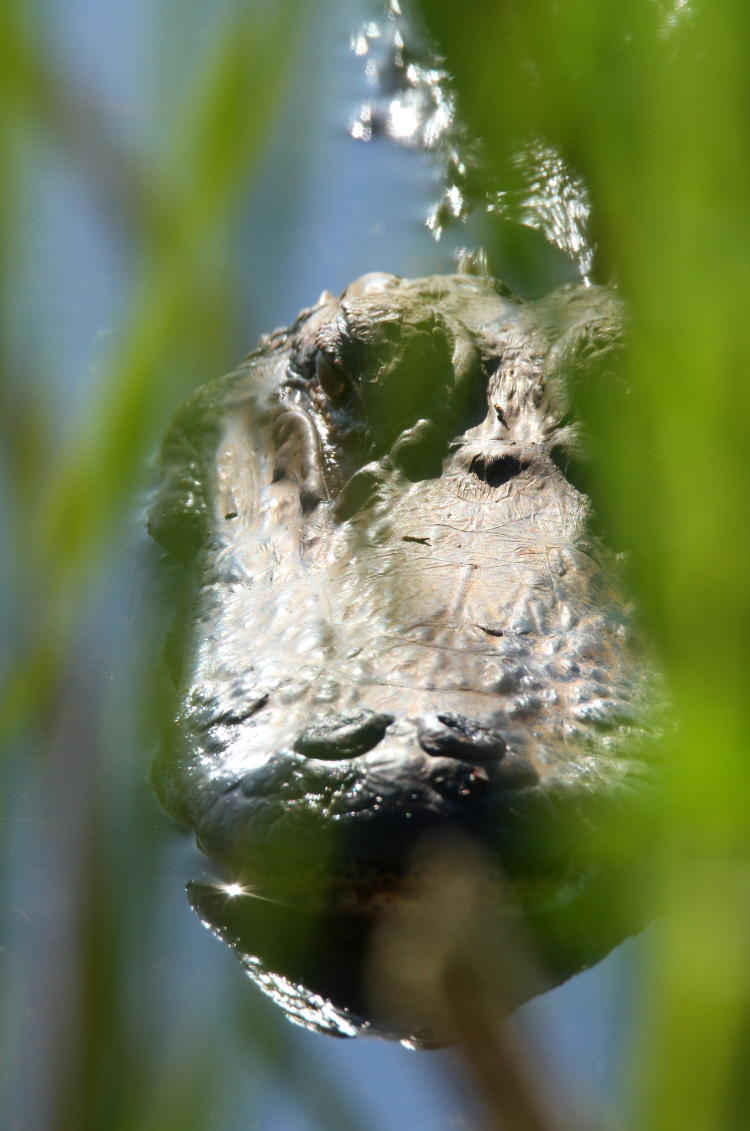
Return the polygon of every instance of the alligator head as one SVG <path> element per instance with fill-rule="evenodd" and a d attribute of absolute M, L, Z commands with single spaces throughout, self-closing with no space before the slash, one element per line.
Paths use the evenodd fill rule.
<path fill-rule="evenodd" d="M 326 293 L 289 328 L 267 336 L 236 372 L 197 391 L 179 412 L 161 450 L 162 484 L 149 520 L 152 534 L 181 566 L 185 580 L 172 651 L 178 706 L 153 774 L 163 805 L 194 829 L 201 849 L 224 871 L 224 891 L 195 884 L 192 898 L 201 915 L 239 951 L 251 975 L 301 1022 L 334 1033 L 376 1028 L 401 1037 L 418 1035 L 420 1024 L 374 1023 L 363 1000 L 361 970 L 375 921 L 412 890 L 416 846 L 454 835 L 480 848 L 497 880 L 493 901 L 532 924 L 546 973 L 538 982 L 522 980 L 506 995 L 511 1005 L 595 961 L 637 923 L 603 911 L 613 879 L 589 847 L 651 775 L 640 754 L 651 682 L 620 582 L 616 559 L 592 530 L 592 506 L 563 470 L 582 442 L 570 408 L 576 381 L 612 381 L 609 364 L 622 338 L 619 300 L 603 289 L 570 286 L 537 303 L 522 302 L 497 281 L 466 275 L 409 280 L 375 273 L 356 281 L 337 299 Z M 317 915 L 315 938 L 303 957 L 280 956 L 291 916 Z M 577 905 L 583 908 L 571 944 L 560 925 Z M 250 889 L 269 903 L 227 898 Z"/>

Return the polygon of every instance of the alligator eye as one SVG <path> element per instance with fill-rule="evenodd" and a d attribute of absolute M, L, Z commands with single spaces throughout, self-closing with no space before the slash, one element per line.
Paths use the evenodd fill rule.
<path fill-rule="evenodd" d="M 338 362 L 327 356 L 319 350 L 316 359 L 316 375 L 323 390 L 332 402 L 339 402 L 344 399 L 349 390 L 349 383 L 347 375 L 343 367 Z"/>

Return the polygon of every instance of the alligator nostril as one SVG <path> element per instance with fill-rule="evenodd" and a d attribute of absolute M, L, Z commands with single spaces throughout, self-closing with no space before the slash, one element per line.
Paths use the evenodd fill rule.
<path fill-rule="evenodd" d="M 506 749 L 506 742 L 498 732 L 459 715 L 444 713 L 419 719 L 417 723 L 419 743 L 424 751 L 430 754 L 454 757 L 469 761 L 495 760 L 503 757 Z"/>
<path fill-rule="evenodd" d="M 352 713 L 332 715 L 307 727 L 298 737 L 293 745 L 295 750 L 309 757 L 334 760 L 355 757 L 369 751 L 381 741 L 395 716 L 363 709 Z"/>

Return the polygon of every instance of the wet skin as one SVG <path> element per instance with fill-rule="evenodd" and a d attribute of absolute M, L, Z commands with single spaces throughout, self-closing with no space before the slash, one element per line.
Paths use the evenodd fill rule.
<path fill-rule="evenodd" d="M 314 913 L 335 927 L 318 931 L 325 958 L 298 960 L 292 976 L 277 972 L 285 963 L 265 944 L 256 903 L 250 921 L 205 886 L 192 889 L 198 911 L 237 949 L 250 971 L 296 1020 L 331 1032 L 371 1028 L 356 969 L 342 990 L 343 966 L 362 962 L 374 920 L 404 894 L 416 844 L 448 832 L 481 847 L 497 880 L 498 901 L 521 910 L 533 926 L 548 975 L 510 995 L 511 1004 L 595 961 L 638 922 L 602 910 L 611 879 L 591 846 L 654 776 L 641 757 L 652 676 L 637 641 L 614 555 L 594 533 L 590 501 L 563 473 L 582 447 L 572 410 L 578 385 L 607 381 L 622 338 L 619 300 L 601 288 L 567 287 L 538 302 L 522 302 L 494 279 L 465 275 L 409 280 L 376 273 L 356 281 L 338 299 L 326 294 L 288 329 L 267 336 L 236 372 L 197 391 L 178 413 L 162 448 L 160 485 L 149 528 L 182 572 L 180 610 L 170 650 L 179 701 L 154 769 L 154 783 L 164 806 L 194 829 L 200 846 L 229 881 L 303 914 Z M 562 925 L 575 904 L 583 908 L 575 929 Z"/>

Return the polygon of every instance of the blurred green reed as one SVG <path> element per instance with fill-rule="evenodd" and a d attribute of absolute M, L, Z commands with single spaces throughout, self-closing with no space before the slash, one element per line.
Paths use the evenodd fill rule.
<path fill-rule="evenodd" d="M 591 186 L 600 280 L 617 279 L 631 309 L 631 347 L 623 375 L 631 391 L 615 414 L 607 412 L 606 396 L 588 405 L 596 440 L 598 500 L 612 544 L 629 549 L 634 588 L 666 670 L 678 726 L 663 741 L 673 761 L 659 840 L 652 846 L 656 905 L 668 913 L 655 939 L 633 1060 L 637 1070 L 624 1127 L 665 1131 L 702 1131 L 749 1126 L 750 1096 L 744 1081 L 750 1049 L 750 812 L 750 699 L 748 695 L 750 618 L 748 504 L 750 472 L 746 434 L 750 413 L 748 283 L 750 260 L 750 8 L 740 0 L 619 0 L 611 5 L 590 0 L 480 0 L 457 13 L 452 0 L 424 0 L 420 7 L 449 60 L 470 125 L 486 141 L 500 179 L 517 144 L 541 135 L 566 153 Z"/>
<path fill-rule="evenodd" d="M 0 18 L 0 47 L 10 140 L 19 130 L 28 135 L 27 146 L 42 138 L 62 147 L 117 219 L 126 225 L 138 266 L 130 312 L 123 320 L 93 404 L 67 444 L 59 449 L 53 429 L 37 443 L 41 466 L 21 468 L 11 481 L 24 485 L 33 482 L 33 508 L 20 498 L 16 510 L 25 569 L 40 605 L 35 630 L 14 667 L 2 718 L 10 728 L 36 712 L 53 687 L 86 586 L 89 570 L 113 539 L 143 475 L 143 464 L 168 411 L 195 382 L 196 369 L 204 375 L 225 363 L 221 346 L 233 319 L 232 280 L 226 269 L 226 246 L 235 212 L 251 182 L 253 166 L 269 133 L 303 24 L 299 2 L 285 0 L 274 5 L 230 4 L 185 94 L 165 152 L 146 160 L 119 143 L 95 104 L 40 46 L 20 6 L 7 6 Z M 37 433 L 46 426 L 36 406 L 27 405 L 27 427 Z M 9 435 L 17 430 L 18 405 L 11 404 L 3 415 Z M 20 461 L 28 458 L 28 447 L 15 443 Z M 185 326 L 199 327 L 186 342 Z"/>
<path fill-rule="evenodd" d="M 91 620 L 116 636 L 130 610 L 111 611 L 111 574 L 131 560 L 134 519 L 146 481 L 144 467 L 167 418 L 189 389 L 227 366 L 226 343 L 236 333 L 235 284 L 227 248 L 274 122 L 311 13 L 297 0 L 278 0 L 271 4 L 226 3 L 221 14 L 209 13 L 198 68 L 181 78 L 178 120 L 158 123 L 159 144 L 153 154 L 128 146 L 78 76 L 64 69 L 46 34 L 43 8 L 8 2 L 0 11 L 0 145 L 5 173 L 0 183 L 1 289 L 7 297 L 21 276 L 28 232 L 35 220 L 26 207 L 38 153 L 50 146 L 70 163 L 113 225 L 123 227 L 135 268 L 130 299 L 86 411 L 66 429 L 54 418 L 33 370 L 45 343 L 44 313 L 27 358 L 4 352 L 0 388 L 0 422 L 7 571 L 12 591 L 0 729 L 8 772 L 0 798 L 2 836 L 16 822 L 32 822 L 42 861 L 31 860 L 31 877 L 57 874 L 46 856 L 73 857 L 70 887 L 58 894 L 21 890 L 19 906 L 2 906 L 0 923 L 9 943 L 0 988 L 7 1010 L 0 1031 L 0 1090 L 9 1090 L 17 1106 L 9 1112 L 0 1099 L 0 1119 L 64 1131 L 203 1131 L 224 1121 L 235 1089 L 232 1058 L 208 1022 L 198 1030 L 182 1024 L 179 1006 L 165 1016 L 159 971 L 172 957 L 161 952 L 165 932 L 154 929 L 164 900 L 154 855 L 164 851 L 164 831 L 154 828 L 153 801 L 146 792 L 147 751 L 133 746 L 152 737 L 134 715 L 133 687 L 151 683 L 149 646 L 123 638 L 122 657 L 97 680 Z M 243 997 L 226 1003 L 242 1036 L 246 1083 L 262 1098 L 274 1078 L 323 1128 L 367 1127 L 367 1119 L 352 1111 L 321 1064 L 297 1065 L 291 1090 L 286 1076 L 291 1066 L 287 1022 Z M 66 1005 L 43 1003 L 47 971 L 60 964 Z M 23 885 L 30 866 L 2 861 L 3 879 Z M 137 573 L 125 590 L 136 607 L 142 603 Z M 35 801 L 12 789 L 27 773 Z M 45 1094 L 24 1096 L 25 1078 Z"/>

